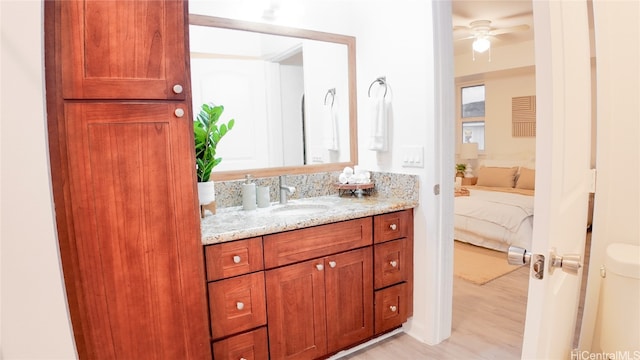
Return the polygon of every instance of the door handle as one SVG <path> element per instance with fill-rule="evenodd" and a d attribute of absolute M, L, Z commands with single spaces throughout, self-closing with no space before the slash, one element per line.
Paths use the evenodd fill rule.
<path fill-rule="evenodd" d="M 556 268 L 561 268 L 565 272 L 574 275 L 578 274 L 579 270 L 582 266 L 581 261 L 581 256 L 578 254 L 569 254 L 562 256 L 557 255 L 554 247 L 550 252 L 550 262 L 549 271 L 551 275 Z"/>

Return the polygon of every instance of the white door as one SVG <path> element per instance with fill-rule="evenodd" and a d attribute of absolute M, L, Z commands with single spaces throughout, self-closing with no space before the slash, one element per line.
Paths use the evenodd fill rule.
<path fill-rule="evenodd" d="M 546 261 L 543 279 L 530 278 L 522 359 L 569 359 L 576 320 L 582 270 L 576 275 L 568 274 L 561 269 L 549 270 L 550 254 L 553 248 L 559 255 L 578 254 L 583 258 L 586 231 L 588 198 L 590 187 L 591 108 L 590 51 L 587 2 L 583 0 L 560 0 L 556 1 L 533 1 L 536 63 L 537 124 L 536 153 L 536 193 L 532 253 L 544 255 Z"/>

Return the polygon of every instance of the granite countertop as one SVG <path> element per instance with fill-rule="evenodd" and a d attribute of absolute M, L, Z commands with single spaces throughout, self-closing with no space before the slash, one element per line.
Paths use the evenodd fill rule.
<path fill-rule="evenodd" d="M 341 197 L 337 195 L 332 195 L 291 200 L 285 205 L 272 203 L 270 207 L 244 211 L 241 206 L 231 207 L 218 209 L 215 215 L 208 213 L 201 221 L 202 244 L 207 245 L 296 229 L 342 221 L 413 208 L 419 205 L 414 201 L 373 196 L 355 197 Z"/>

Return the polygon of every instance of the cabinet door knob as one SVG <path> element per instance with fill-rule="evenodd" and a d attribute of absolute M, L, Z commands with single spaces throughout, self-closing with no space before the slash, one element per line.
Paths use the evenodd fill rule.
<path fill-rule="evenodd" d="M 321 264 L 317 264 L 315 265 L 317 270 L 320 271 L 322 271 L 324 268 L 325 267 Z"/>
<path fill-rule="evenodd" d="M 175 84 L 172 89 L 175 94 L 181 94 L 183 92 L 183 88 L 182 85 L 179 84 Z"/>
<path fill-rule="evenodd" d="M 389 227 L 391 230 L 395 230 L 397 229 L 397 225 L 394 223 L 389 226 Z"/>
<path fill-rule="evenodd" d="M 397 261 L 393 260 L 391 262 L 390 260 L 390 265 L 395 268 L 396 266 L 397 268 L 398 263 L 397 265 Z"/>
<path fill-rule="evenodd" d="M 233 261 L 235 264 L 239 264 L 241 261 L 241 257 L 237 255 L 233 256 Z"/>
<path fill-rule="evenodd" d="M 330 261 L 329 264 L 331 268 L 335 268 L 337 264 L 335 261 Z"/>
<path fill-rule="evenodd" d="M 244 306 L 244 303 L 242 302 L 237 302 L 236 304 L 236 308 L 239 310 L 243 310 Z"/>
<path fill-rule="evenodd" d="M 181 108 L 176 108 L 174 112 L 175 116 L 179 118 L 183 117 L 185 113 L 183 109 Z"/>
<path fill-rule="evenodd" d="M 246 358 L 242 357 L 241 356 L 240 360 L 248 360 Z"/>
<path fill-rule="evenodd" d="M 397 306 L 393 305 L 392 304 L 389 308 L 392 312 L 396 312 L 397 308 Z"/>

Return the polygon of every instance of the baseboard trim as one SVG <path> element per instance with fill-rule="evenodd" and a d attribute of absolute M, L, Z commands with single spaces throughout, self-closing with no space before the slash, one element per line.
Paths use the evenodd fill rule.
<path fill-rule="evenodd" d="M 403 328 L 401 327 L 381 335 L 377 337 L 366 342 L 349 349 L 341 351 L 334 355 L 328 358 L 328 360 L 336 360 L 365 348 L 371 346 L 397 334 L 404 332 Z"/>

